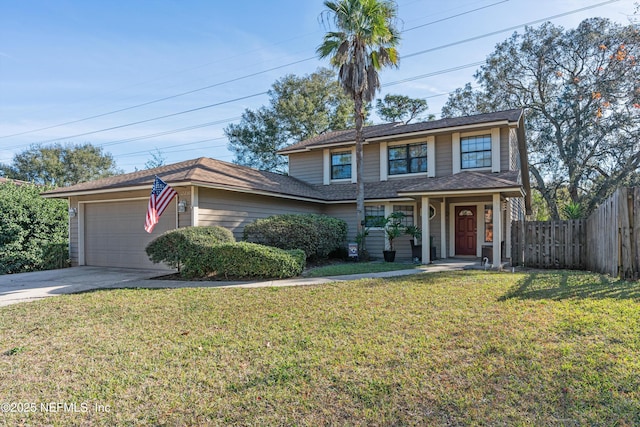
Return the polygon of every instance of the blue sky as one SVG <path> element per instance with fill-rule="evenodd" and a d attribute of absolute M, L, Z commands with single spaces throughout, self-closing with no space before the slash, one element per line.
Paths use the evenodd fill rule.
<path fill-rule="evenodd" d="M 322 0 L 216 1 L 118 0 L 108 1 L 80 0 L 0 0 L 0 163 L 10 163 L 14 155 L 38 143 L 94 143 L 113 155 L 119 167 L 127 172 L 142 168 L 158 149 L 169 163 L 205 156 L 231 162 L 233 156 L 226 148 L 223 127 L 237 121 L 245 108 L 255 109 L 268 102 L 265 93 L 275 80 L 287 74 L 306 75 L 329 63 L 314 58 L 325 29 L 318 18 L 323 10 Z M 509 29 L 523 24 L 566 13 L 551 22 L 569 29 L 588 17 L 602 16 L 627 25 L 634 11 L 634 0 L 398 0 L 399 27 L 404 30 L 400 47 L 400 68 L 382 71 L 380 98 L 389 92 L 428 99 L 430 111 L 438 116 L 449 92 L 473 80 L 473 73 L 499 42 L 523 28 Z"/>

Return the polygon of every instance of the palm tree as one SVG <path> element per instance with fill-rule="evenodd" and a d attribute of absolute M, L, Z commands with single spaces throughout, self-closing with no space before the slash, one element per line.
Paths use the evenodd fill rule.
<path fill-rule="evenodd" d="M 358 232 L 362 233 L 364 226 L 364 184 L 362 176 L 363 168 L 362 130 L 364 121 L 364 104 L 372 101 L 380 86 L 378 70 L 386 66 L 397 66 L 399 57 L 396 47 L 399 42 L 399 33 L 395 26 L 397 15 L 397 8 L 395 2 L 388 0 L 343 0 L 333 1 L 325 0 L 324 4 L 327 9 L 322 16 L 324 22 L 333 22 L 336 31 L 327 31 L 323 42 L 316 51 L 322 59 L 330 56 L 331 64 L 339 70 L 339 80 L 346 93 L 352 97 L 354 101 L 357 185 L 356 201 Z"/>

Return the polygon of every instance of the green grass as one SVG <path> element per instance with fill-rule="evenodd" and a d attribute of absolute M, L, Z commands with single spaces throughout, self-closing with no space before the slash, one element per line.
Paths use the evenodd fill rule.
<path fill-rule="evenodd" d="M 0 415 L 0 425 L 313 425 L 640 425 L 640 283 L 617 282 L 594 274 L 568 272 L 528 273 L 458 272 L 338 283 L 314 287 L 244 289 L 111 290 L 59 297 L 0 308 L 0 399 L 7 402 L 76 402 L 80 412 L 33 413 Z M 95 405 L 109 406 L 109 412 L 95 410 Z"/>
<path fill-rule="evenodd" d="M 369 273 L 373 273 L 390 271 L 414 269 L 419 266 L 414 264 L 404 263 L 370 262 L 350 262 L 311 268 L 302 274 L 306 277 L 316 277 L 335 276 L 356 274 Z"/>

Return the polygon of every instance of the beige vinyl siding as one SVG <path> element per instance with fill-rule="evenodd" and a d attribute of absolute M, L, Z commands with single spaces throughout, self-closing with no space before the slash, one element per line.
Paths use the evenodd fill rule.
<path fill-rule="evenodd" d="M 335 205 L 326 205 L 322 212 L 323 214 L 341 219 L 347 222 L 347 242 L 355 242 L 355 237 L 357 232 L 356 219 L 356 204 L 337 204 Z"/>
<path fill-rule="evenodd" d="M 500 128 L 500 166 L 501 171 L 506 171 L 511 170 L 510 136 L 510 132 L 509 128 Z"/>
<path fill-rule="evenodd" d="M 243 233 L 245 225 L 257 219 L 279 214 L 296 213 L 320 213 L 320 207 L 314 203 L 277 198 L 252 194 L 238 193 L 220 190 L 199 188 L 199 225 L 215 225 L 224 227 L 232 231 L 237 240 L 242 240 Z"/>
<path fill-rule="evenodd" d="M 363 146 L 363 156 L 364 160 L 363 177 L 364 182 L 373 182 L 380 181 L 380 144 L 368 144 Z"/>
<path fill-rule="evenodd" d="M 510 165 L 510 170 L 519 170 L 520 168 L 519 161 L 520 163 L 519 155 L 517 131 L 515 128 L 510 129 L 509 137 L 510 157 L 509 161 Z"/>
<path fill-rule="evenodd" d="M 289 155 L 289 175 L 306 182 L 313 184 L 323 184 L 323 150 L 314 150 L 309 152 L 293 153 Z"/>
<path fill-rule="evenodd" d="M 176 222 L 176 200 L 174 199 L 165 210 L 151 235 L 144 230 L 144 223 L 148 204 L 146 200 L 109 201 L 105 202 L 84 204 L 84 243 L 85 265 L 110 267 L 168 269 L 166 266 L 151 263 L 145 251 L 147 244 L 164 232 L 175 228 Z"/>
<path fill-rule="evenodd" d="M 178 195 L 175 201 L 177 203 L 183 200 L 187 202 L 186 211 L 178 214 L 178 228 L 182 228 L 184 227 L 191 226 L 191 210 L 193 206 L 193 202 L 191 198 L 191 187 L 175 187 L 174 189 L 177 191 Z"/>
<path fill-rule="evenodd" d="M 72 266 L 78 266 L 78 222 L 79 216 L 77 213 L 76 216 L 72 218 L 69 218 L 69 253 L 70 261 Z M 72 207 L 79 211 L 78 206 L 77 197 L 73 197 L 69 199 L 69 207 L 72 208 Z"/>
<path fill-rule="evenodd" d="M 451 144 L 452 144 L 452 138 L 451 134 L 444 134 L 435 136 L 436 170 L 436 177 L 451 175 L 453 172 L 453 156 Z"/>

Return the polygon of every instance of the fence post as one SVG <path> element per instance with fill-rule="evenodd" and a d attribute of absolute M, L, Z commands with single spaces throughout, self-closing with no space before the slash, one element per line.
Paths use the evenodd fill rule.
<path fill-rule="evenodd" d="M 630 216 L 632 223 L 630 224 L 632 236 L 632 253 L 634 265 L 634 279 L 640 279 L 640 187 L 636 187 L 629 190 L 630 194 L 633 194 Z"/>

